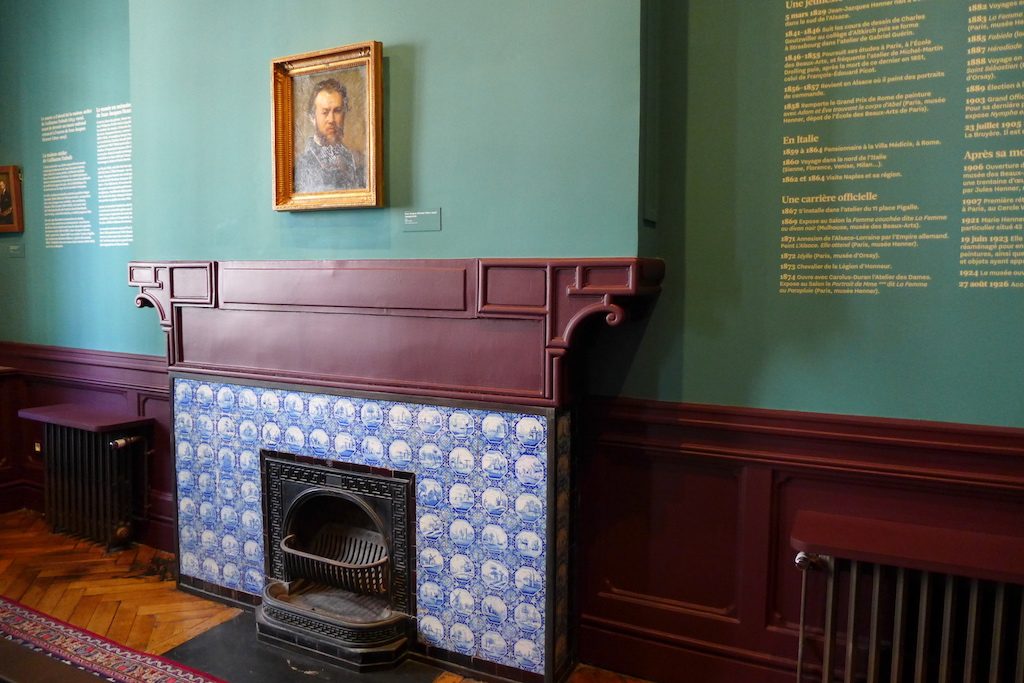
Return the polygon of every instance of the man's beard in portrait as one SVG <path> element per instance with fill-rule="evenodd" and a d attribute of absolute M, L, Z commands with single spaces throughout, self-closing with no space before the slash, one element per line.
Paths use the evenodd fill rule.
<path fill-rule="evenodd" d="M 336 146 L 342 143 L 343 128 L 334 126 L 333 124 L 329 124 L 325 127 L 325 131 L 318 130 L 316 136 L 317 142 L 322 146 Z"/>

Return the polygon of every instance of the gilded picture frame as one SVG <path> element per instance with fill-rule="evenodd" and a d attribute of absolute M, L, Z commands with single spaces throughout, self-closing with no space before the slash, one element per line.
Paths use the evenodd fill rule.
<path fill-rule="evenodd" d="M 281 211 L 293 211 L 384 206 L 382 135 L 382 44 L 376 40 L 346 46 L 274 59 L 272 64 L 274 184 L 273 209 Z"/>
<path fill-rule="evenodd" d="M 24 229 L 21 187 L 21 172 L 18 166 L 8 165 L 10 166 L 0 166 L 0 233 L 22 233 Z"/>

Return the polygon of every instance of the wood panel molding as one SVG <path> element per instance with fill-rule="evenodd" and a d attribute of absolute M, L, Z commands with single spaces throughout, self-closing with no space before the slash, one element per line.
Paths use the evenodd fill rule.
<path fill-rule="evenodd" d="M 0 365 L 0 434 L 7 434 L 12 432 L 14 428 L 14 421 L 17 410 L 16 383 L 19 374 L 16 368 Z M 0 488 L 8 489 L 20 475 L 14 456 L 9 452 L 0 449 Z"/>
<path fill-rule="evenodd" d="M 42 378 L 120 389 L 129 389 L 165 396 L 169 394 L 166 360 L 160 356 L 154 356 L 0 341 L 0 365 L 15 367 L 21 377 Z"/>
<path fill-rule="evenodd" d="M 809 468 L 815 470 L 1019 492 L 1024 490 L 1024 429 L 882 418 L 877 418 L 626 399 L 593 400 L 589 403 L 590 421 L 604 424 L 600 438 L 603 443 L 742 463 Z"/>
<path fill-rule="evenodd" d="M 564 360 L 584 319 L 599 315 L 609 326 L 621 324 L 659 293 L 665 265 L 659 260 L 630 258 L 601 259 L 490 259 L 321 261 L 136 262 L 129 264 L 129 283 L 139 289 L 135 304 L 155 308 L 169 341 L 169 364 L 174 370 L 266 381 L 282 381 L 346 389 L 543 406 L 567 404 Z"/>
<path fill-rule="evenodd" d="M 172 550 L 176 526 L 173 494 L 174 478 L 170 452 L 170 393 L 166 359 L 162 357 L 8 342 L 0 342 L 0 365 L 13 368 L 17 371 L 4 376 L 0 406 L 4 406 L 0 421 L 4 427 L 0 447 L 13 466 L 4 476 L 2 510 L 23 508 L 41 509 L 43 468 L 33 446 L 43 438 L 40 425 L 17 419 L 16 414 L 19 409 L 69 402 L 92 406 L 105 406 L 154 419 L 154 442 L 149 464 L 149 508 L 142 541 L 152 546 L 167 550 Z"/>
<path fill-rule="evenodd" d="M 1024 539 L 1024 430 L 1007 428 L 661 402 L 618 398 L 588 400 L 578 419 L 579 519 L 584 520 L 578 559 L 580 653 L 584 662 L 656 680 L 671 680 L 672 671 L 700 672 L 700 681 L 742 683 L 793 679 L 800 594 L 799 572 L 793 568 L 794 542 L 801 542 L 797 519 L 830 519 L 839 528 L 923 528 L 914 541 L 925 546 L 933 539 L 984 538 L 989 575 L 1018 576 L 1020 568 L 1011 566 Z M 643 563 L 623 562 L 601 545 L 601 537 L 613 540 L 622 524 L 628 524 L 633 535 L 627 544 L 643 549 Z M 741 483 L 735 496 L 709 489 L 709 467 L 736 473 Z M 949 548 L 916 549 L 929 557 L 942 550 L 943 571 L 979 574 L 969 558 L 958 565 Z M 892 559 L 892 543 L 869 544 L 871 534 L 863 534 L 867 553 Z M 647 581 L 652 567 L 674 567 L 674 577 L 657 585 Z M 727 619 L 710 607 L 727 594 L 736 599 Z M 671 490 L 681 499 L 695 499 L 690 507 L 664 501 Z M 719 575 L 693 571 L 693 567 L 717 567 Z M 687 512 L 663 519 L 667 507 Z M 686 595 L 685 606 L 672 597 Z"/>

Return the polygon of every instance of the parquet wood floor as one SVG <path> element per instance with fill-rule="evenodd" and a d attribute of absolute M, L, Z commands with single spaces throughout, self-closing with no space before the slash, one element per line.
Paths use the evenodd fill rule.
<path fill-rule="evenodd" d="M 573 672 L 566 683 L 644 683 L 646 682 L 616 673 L 606 671 L 580 664 Z M 432 683 L 479 683 L 478 681 L 452 673 L 443 673 L 435 679 Z"/>
<path fill-rule="evenodd" d="M 109 553 L 97 544 L 52 532 L 39 512 L 21 510 L 0 515 L 0 594 L 39 611 L 137 650 L 159 655 L 236 616 L 241 611 L 179 591 L 171 575 L 159 576 L 158 569 L 174 561 L 172 556 L 145 546 Z M 571 676 L 568 683 L 643 683 L 635 679 L 581 665 Z M 470 679 L 451 673 L 442 673 L 434 683 L 476 683 Z"/>
<path fill-rule="evenodd" d="M 22 510 L 0 515 L 0 594 L 39 611 L 138 650 L 159 655 L 236 616 L 239 610 L 178 591 L 171 575 L 160 576 L 160 569 L 173 562 L 171 555 L 140 545 L 130 549 L 108 553 L 98 544 L 53 533 L 38 512 Z"/>

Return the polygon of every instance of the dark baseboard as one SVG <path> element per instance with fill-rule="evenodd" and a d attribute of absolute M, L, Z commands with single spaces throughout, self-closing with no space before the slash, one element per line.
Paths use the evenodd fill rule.
<path fill-rule="evenodd" d="M 651 681 L 682 683 L 740 682 L 761 683 L 792 683 L 796 674 L 789 668 L 782 669 L 759 666 L 744 660 L 717 653 L 703 652 L 677 647 L 655 640 L 587 626 L 582 626 L 579 633 L 581 661 L 586 662 L 599 662 L 606 669 L 623 672 Z"/>
<path fill-rule="evenodd" d="M 8 512 L 25 508 L 36 510 L 42 510 L 43 502 L 43 493 L 41 485 L 37 482 L 30 480 L 23 479 L 5 482 L 0 485 L 0 513 Z"/>
<path fill-rule="evenodd" d="M 205 598 L 211 599 L 244 609 L 252 609 L 261 603 L 261 598 L 255 595 L 223 587 L 194 577 L 179 575 L 178 580 L 178 587 L 182 590 Z"/>
<path fill-rule="evenodd" d="M 141 543 L 152 547 L 166 550 L 169 552 L 175 552 L 176 527 L 172 520 L 159 519 L 150 517 L 145 521 L 145 525 L 137 540 Z"/>

